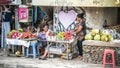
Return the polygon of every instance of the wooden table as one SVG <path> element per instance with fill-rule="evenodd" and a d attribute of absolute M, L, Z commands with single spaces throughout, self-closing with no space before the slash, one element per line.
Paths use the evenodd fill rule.
<path fill-rule="evenodd" d="M 119 55 L 120 49 L 120 42 L 112 42 L 114 41 L 109 42 L 105 42 L 92 40 L 87 40 L 83 41 L 83 49 L 84 51 L 83 56 L 83 60 L 84 62 L 95 63 L 101 63 L 102 65 L 103 56 L 105 48 L 106 49 L 111 49 L 115 50 L 115 56 L 116 64 L 119 65 L 120 65 L 120 53 Z"/>
<path fill-rule="evenodd" d="M 76 42 L 74 41 L 62 41 L 58 40 L 56 41 L 47 41 L 47 45 L 49 46 L 48 49 L 48 56 L 50 53 L 54 54 L 63 55 L 61 54 L 66 54 L 67 56 L 66 60 L 67 58 L 67 60 L 72 59 L 72 57 L 73 51 L 77 49 L 74 49 L 76 44 Z M 60 52 L 56 53 L 55 52 L 51 52 L 49 48 L 51 48 L 49 47 L 53 45 L 51 44 L 55 44 L 57 46 L 63 46 L 67 49 L 66 50 L 64 53 Z"/>
<path fill-rule="evenodd" d="M 14 52 L 14 46 L 22 46 L 22 55 L 25 56 L 25 47 L 29 47 L 30 43 L 35 43 L 37 39 L 34 39 L 34 41 L 33 40 L 31 41 L 31 40 L 23 40 L 23 39 L 11 39 L 11 38 L 6 38 L 6 43 L 7 44 L 5 50 L 6 50 L 6 53 L 8 55 L 9 54 L 9 51 L 8 51 L 8 45 L 12 45 L 12 50 Z M 13 45 L 15 45 L 13 46 Z"/>

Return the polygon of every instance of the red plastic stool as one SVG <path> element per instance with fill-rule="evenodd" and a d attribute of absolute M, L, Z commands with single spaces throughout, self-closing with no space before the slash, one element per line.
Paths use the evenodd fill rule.
<path fill-rule="evenodd" d="M 105 65 L 108 64 L 112 64 L 113 66 L 113 68 L 115 68 L 115 57 L 114 50 L 107 49 L 104 51 L 103 62 L 103 68 L 105 68 Z M 111 54 L 112 57 L 111 62 L 107 62 L 107 54 Z"/>

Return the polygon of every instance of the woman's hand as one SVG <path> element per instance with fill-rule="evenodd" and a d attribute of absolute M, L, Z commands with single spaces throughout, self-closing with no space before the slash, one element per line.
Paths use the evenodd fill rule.
<path fill-rule="evenodd" d="M 40 28 L 38 28 L 37 31 L 37 37 L 40 32 Z"/>
<path fill-rule="evenodd" d="M 74 33 L 76 32 L 71 32 L 72 35 L 76 34 Z"/>
<path fill-rule="evenodd" d="M 49 32 L 48 36 L 49 35 L 50 36 L 54 36 L 54 33 L 53 32 Z"/>
<path fill-rule="evenodd" d="M 72 32 L 72 34 L 76 34 L 80 32 L 82 30 L 82 26 L 78 26 L 76 30 Z"/>
<path fill-rule="evenodd" d="M 37 32 L 40 32 L 40 28 L 39 29 L 38 27 Z"/>

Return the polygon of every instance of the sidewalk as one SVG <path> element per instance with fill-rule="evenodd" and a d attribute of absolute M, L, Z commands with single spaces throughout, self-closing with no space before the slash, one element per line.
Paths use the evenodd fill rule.
<path fill-rule="evenodd" d="M 68 60 L 61 59 L 56 57 L 57 58 L 50 58 L 46 60 L 38 60 L 38 58 L 34 59 L 32 58 L 18 57 L 12 56 L 8 56 L 2 55 L 0 52 L 0 68 L 102 68 L 102 64 L 97 64 L 85 63 L 76 59 Z M 107 65 L 107 67 L 105 68 L 112 68 L 112 66 L 111 65 Z M 115 67 L 118 68 L 120 68 L 120 66 Z"/>

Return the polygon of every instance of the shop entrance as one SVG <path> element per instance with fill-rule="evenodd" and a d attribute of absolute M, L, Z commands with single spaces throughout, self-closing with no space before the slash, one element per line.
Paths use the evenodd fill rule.
<path fill-rule="evenodd" d="M 118 20 L 117 24 L 120 24 L 120 7 L 118 7 Z"/>

